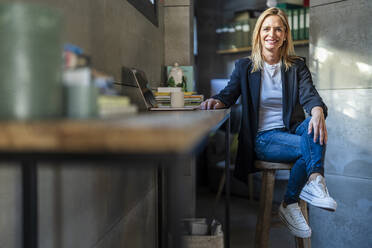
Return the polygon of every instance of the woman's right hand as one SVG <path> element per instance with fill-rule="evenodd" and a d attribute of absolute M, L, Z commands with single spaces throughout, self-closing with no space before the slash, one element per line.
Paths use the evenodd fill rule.
<path fill-rule="evenodd" d="M 218 109 L 226 107 L 225 104 L 220 101 L 220 100 L 212 98 L 210 98 L 204 101 L 200 104 L 200 109 L 204 110 L 213 109 Z"/>

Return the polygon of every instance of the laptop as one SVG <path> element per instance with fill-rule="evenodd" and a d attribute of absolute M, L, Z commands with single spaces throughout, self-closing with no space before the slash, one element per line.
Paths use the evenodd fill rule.
<path fill-rule="evenodd" d="M 121 87 L 121 93 L 124 95 L 129 97 L 133 103 L 137 104 L 140 111 L 187 111 L 199 109 L 199 106 L 194 106 L 176 107 L 178 108 L 170 107 L 158 107 L 155 97 L 152 91 L 148 85 L 148 81 L 144 72 L 140 70 L 132 68 L 122 67 L 122 82 L 120 83 Z"/>

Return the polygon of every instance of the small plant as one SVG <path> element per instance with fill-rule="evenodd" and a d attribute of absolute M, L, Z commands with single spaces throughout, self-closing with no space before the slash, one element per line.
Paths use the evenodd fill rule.
<path fill-rule="evenodd" d="M 170 78 L 169 76 L 168 82 L 167 82 L 169 87 L 176 87 L 174 78 L 171 76 Z"/>
<path fill-rule="evenodd" d="M 169 88 L 170 87 L 181 87 L 182 89 L 182 91 L 186 92 L 187 90 L 187 80 L 185 76 L 182 76 L 182 82 L 177 84 L 176 83 L 173 77 L 171 76 L 170 76 L 167 82 Z"/>

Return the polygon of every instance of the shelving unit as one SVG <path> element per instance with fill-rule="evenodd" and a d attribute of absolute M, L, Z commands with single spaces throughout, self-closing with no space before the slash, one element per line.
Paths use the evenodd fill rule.
<path fill-rule="evenodd" d="M 233 48 L 234 49 L 219 50 L 218 49 L 217 54 L 233 54 L 238 53 L 247 52 L 251 51 L 252 47 L 250 45 L 249 47 Z M 307 45 L 309 44 L 309 40 L 298 40 L 293 42 L 295 46 L 303 45 Z"/>

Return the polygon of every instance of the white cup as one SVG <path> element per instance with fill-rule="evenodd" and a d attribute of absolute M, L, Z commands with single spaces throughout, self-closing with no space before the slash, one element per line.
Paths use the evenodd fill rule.
<path fill-rule="evenodd" d="M 184 92 L 171 92 L 171 107 L 176 108 L 184 107 Z"/>

